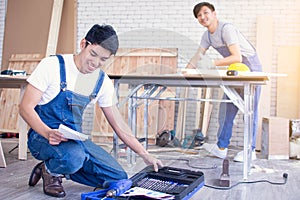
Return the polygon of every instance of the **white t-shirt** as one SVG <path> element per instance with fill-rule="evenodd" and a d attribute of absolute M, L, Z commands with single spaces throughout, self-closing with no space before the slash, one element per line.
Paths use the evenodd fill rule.
<path fill-rule="evenodd" d="M 51 56 L 43 59 L 41 61 L 33 72 L 27 80 L 29 83 L 38 89 L 43 92 L 43 94 L 39 105 L 43 105 L 49 102 L 59 94 L 60 90 L 60 67 L 58 58 L 55 56 Z M 75 64 L 74 59 L 72 54 L 64 54 L 63 57 L 64 58 L 66 75 L 67 89 L 76 93 L 87 96 L 91 94 L 96 84 L 100 70 L 101 69 L 97 70 L 90 74 L 84 74 L 80 73 Z M 113 84 L 111 80 L 105 72 L 103 83 L 95 99 L 90 103 L 95 103 L 97 100 L 99 107 L 108 107 L 116 104 L 117 100 Z"/>

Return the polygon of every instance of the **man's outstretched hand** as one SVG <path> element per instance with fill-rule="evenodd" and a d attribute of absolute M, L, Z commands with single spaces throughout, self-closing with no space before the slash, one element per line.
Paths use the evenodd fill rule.
<path fill-rule="evenodd" d="M 164 167 L 163 166 L 162 162 L 158 159 L 152 156 L 151 154 L 147 153 L 148 154 L 141 155 L 144 161 L 147 165 L 153 165 L 155 173 L 156 172 L 158 172 L 158 170 L 160 167 Z"/>
<path fill-rule="evenodd" d="M 200 54 L 200 59 L 197 63 L 197 68 L 200 69 L 214 69 L 215 67 L 214 61 L 208 56 L 206 55 Z"/>

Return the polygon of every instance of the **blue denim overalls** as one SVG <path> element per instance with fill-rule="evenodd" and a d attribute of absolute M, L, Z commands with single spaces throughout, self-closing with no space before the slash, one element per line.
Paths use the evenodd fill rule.
<path fill-rule="evenodd" d="M 221 148 L 227 148 L 230 142 L 230 139 L 232 135 L 233 122 L 236 115 L 238 111 L 238 109 L 234 104 L 230 103 L 221 103 L 219 110 L 219 124 L 218 137 L 218 141 L 217 145 Z M 255 89 L 254 100 L 253 105 L 254 103 L 253 123 L 252 148 L 254 150 L 256 146 L 256 135 L 258 123 L 258 106 L 261 90 L 261 86 L 256 86 Z M 262 71 L 262 66 L 256 53 L 254 56 L 248 57 L 242 56 L 242 62 L 249 67 L 251 71 Z M 213 46 L 210 37 L 209 33 L 208 36 L 211 46 L 219 52 L 223 57 L 227 57 L 231 55 L 222 37 L 222 41 L 225 46 L 217 47 Z M 243 95 L 243 91 L 237 90 L 242 97 Z M 229 99 L 224 93 L 223 99 Z M 224 24 L 222 28 L 223 29 L 226 24 Z"/>
<path fill-rule="evenodd" d="M 95 144 L 90 140 L 83 141 L 69 140 L 66 142 L 62 142 L 58 145 L 50 145 L 47 139 L 38 134 L 34 130 L 30 129 L 28 133 L 28 146 L 32 154 L 36 159 L 44 161 L 49 171 L 54 174 L 64 174 L 68 178 L 79 183 L 94 187 L 103 186 L 101 187 L 106 187 L 109 182 L 122 179 L 126 179 L 127 175 L 123 169 L 112 156 L 99 146 Z M 81 132 L 82 116 L 84 109 L 93 98 L 95 98 L 102 85 L 104 77 L 104 72 L 100 71 L 99 77 L 96 85 L 91 95 L 87 96 L 80 95 L 66 89 L 67 84 L 66 81 L 65 66 L 63 58 L 61 55 L 57 55 L 60 65 L 61 90 L 55 98 L 45 105 L 36 105 L 35 110 L 43 121 L 43 122 L 53 129 L 58 129 L 59 124 L 63 124 L 77 131 Z"/>

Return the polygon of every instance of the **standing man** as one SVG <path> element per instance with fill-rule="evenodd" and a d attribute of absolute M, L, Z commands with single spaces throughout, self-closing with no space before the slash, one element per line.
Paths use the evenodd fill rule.
<path fill-rule="evenodd" d="M 201 25 L 207 28 L 202 37 L 199 49 L 188 64 L 187 68 L 213 68 L 216 66 L 227 66 L 234 63 L 243 63 L 249 67 L 251 71 L 262 71 L 262 67 L 261 65 L 255 49 L 236 27 L 231 24 L 222 22 L 218 20 L 216 14 L 214 6 L 207 2 L 201 2 L 194 6 L 193 12 L 195 17 Z M 219 121 L 218 140 L 217 144 L 204 144 L 204 148 L 213 155 L 223 159 L 227 156 L 228 145 L 229 145 L 232 134 L 233 121 L 239 109 L 232 103 L 221 103 L 219 111 Z M 258 105 L 261 88 L 258 85 L 255 89 L 254 106 L 253 134 L 252 149 L 252 160 L 256 159 L 255 149 L 256 145 L 256 137 L 258 118 Z M 203 56 L 209 47 L 212 47 L 218 51 L 223 57 L 222 59 L 210 60 L 207 56 Z M 234 158 L 235 161 L 243 162 L 243 152 L 239 152 Z M 223 99 L 229 99 L 225 94 Z M 242 95 L 242 91 L 238 92 Z"/>
<path fill-rule="evenodd" d="M 41 177 L 43 180 L 43 190 L 45 194 L 56 197 L 64 197 L 66 194 L 62 185 L 62 178 L 64 177 L 79 183 L 94 187 L 108 187 L 110 183 L 118 180 L 127 178 L 127 174 L 114 158 L 104 150 L 90 140 L 82 141 L 67 139 L 58 131 L 59 125 L 62 124 L 74 130 L 81 132 L 82 118 L 84 110 L 89 103 L 98 103 L 111 126 L 122 141 L 134 151 L 141 156 L 146 164 L 153 165 L 156 172 L 163 163 L 150 155 L 132 134 L 131 130 L 123 119 L 116 105 L 116 99 L 112 82 L 107 75 L 101 68 L 107 59 L 116 53 L 119 44 L 117 34 L 111 26 L 107 25 L 99 25 L 95 24 L 88 32 L 85 38 L 81 40 L 80 45 L 81 50 L 77 55 L 68 54 L 48 57 L 43 59 L 32 74 L 28 79 L 28 85 L 20 104 L 20 113 L 24 120 L 28 123 L 31 128 L 28 133 L 28 146 L 32 155 L 37 159 L 42 161 L 35 166 L 29 179 L 29 186 L 35 186 Z"/>

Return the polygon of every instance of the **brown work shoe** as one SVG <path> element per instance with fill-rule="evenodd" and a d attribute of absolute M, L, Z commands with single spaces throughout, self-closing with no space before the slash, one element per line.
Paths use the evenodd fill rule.
<path fill-rule="evenodd" d="M 42 162 L 41 162 L 37 164 L 33 169 L 30 176 L 28 184 L 30 186 L 35 186 L 41 178 L 42 174 L 42 170 L 41 165 L 44 163 Z"/>
<path fill-rule="evenodd" d="M 58 177 L 50 175 L 46 170 L 44 162 L 41 166 L 42 170 L 43 185 L 43 189 L 44 193 L 50 196 L 57 197 L 64 197 L 66 194 L 62 185 L 62 177 L 60 176 Z"/>

